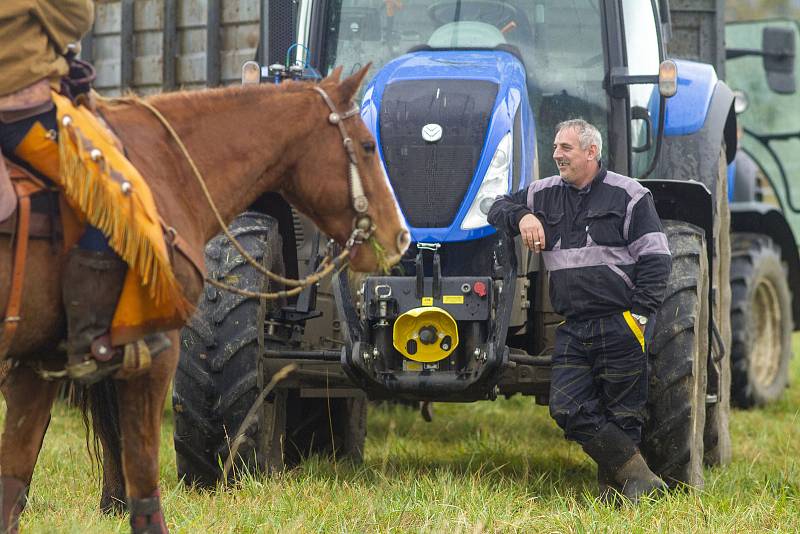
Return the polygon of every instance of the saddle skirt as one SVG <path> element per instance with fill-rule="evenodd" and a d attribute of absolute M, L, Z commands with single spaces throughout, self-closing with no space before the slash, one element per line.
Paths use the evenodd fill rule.
<path fill-rule="evenodd" d="M 14 235 L 19 231 L 18 224 L 19 216 L 20 196 L 33 197 L 38 193 L 50 190 L 39 178 L 4 157 L 0 157 L 0 234 Z M 31 211 L 30 218 L 28 236 L 35 239 L 43 239 L 60 238 L 62 231 L 56 217 L 57 213 L 44 213 Z"/>

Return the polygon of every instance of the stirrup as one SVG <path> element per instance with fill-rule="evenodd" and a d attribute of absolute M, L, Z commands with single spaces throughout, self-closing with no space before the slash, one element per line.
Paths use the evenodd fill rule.
<path fill-rule="evenodd" d="M 99 338 L 92 343 L 91 353 L 85 355 L 82 361 L 67 364 L 65 368 L 68 377 L 74 381 L 84 385 L 90 385 L 111 376 L 116 379 L 126 380 L 141 374 L 150 368 L 153 358 L 171 346 L 171 340 L 163 333 L 156 333 L 122 347 L 111 347 L 106 336 Z"/>

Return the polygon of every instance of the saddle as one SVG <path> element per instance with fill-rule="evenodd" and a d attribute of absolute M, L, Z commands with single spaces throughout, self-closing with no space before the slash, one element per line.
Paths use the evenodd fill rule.
<path fill-rule="evenodd" d="M 21 318 L 20 314 L 29 240 L 32 238 L 58 240 L 60 229 L 54 208 L 43 211 L 32 211 L 33 200 L 48 193 L 54 195 L 57 191 L 21 167 L 7 160 L 0 153 L 0 234 L 11 235 L 15 242 L 11 284 L 0 336 L 0 362 L 4 359 L 9 350 Z"/>

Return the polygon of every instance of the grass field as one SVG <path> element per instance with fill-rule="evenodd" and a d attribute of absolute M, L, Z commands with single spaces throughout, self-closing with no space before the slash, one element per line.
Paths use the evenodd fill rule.
<path fill-rule="evenodd" d="M 176 477 L 170 412 L 162 433 L 161 489 L 169 527 L 174 532 L 469 532 L 800 532 L 800 429 L 799 425 L 800 387 L 791 387 L 782 401 L 761 411 L 734 412 L 731 423 L 735 457 L 729 467 L 706 471 L 705 490 L 673 493 L 663 499 L 617 510 L 596 502 L 593 465 L 576 445 L 566 442 L 544 408 L 523 397 L 465 405 L 436 404 L 434 423 L 425 423 L 417 413 L 401 408 L 378 409 L 371 411 L 364 465 L 356 466 L 314 458 L 288 473 L 264 479 L 246 477 L 237 487 L 221 488 L 215 493 L 187 491 Z M 98 512 L 99 492 L 96 470 L 91 470 L 80 416 L 74 409 L 57 405 L 33 481 L 30 501 L 20 525 L 24 532 L 128 532 L 127 518 Z M 800 375 L 800 359 L 794 359 L 792 372 L 795 383 Z M 800 348 L 800 336 L 795 336 L 795 354 Z"/>

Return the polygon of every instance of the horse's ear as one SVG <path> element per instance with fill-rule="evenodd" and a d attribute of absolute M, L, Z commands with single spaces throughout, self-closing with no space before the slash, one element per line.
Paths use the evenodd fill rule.
<path fill-rule="evenodd" d="M 339 65 L 341 66 L 334 67 L 336 68 L 323 80 L 325 81 L 337 84 L 340 82 L 341 74 L 343 70 L 343 66 Z"/>
<path fill-rule="evenodd" d="M 340 89 L 340 93 L 344 100 L 348 101 L 352 99 L 361 85 L 371 66 L 371 61 L 354 74 L 350 76 L 340 83 L 339 87 Z"/>

